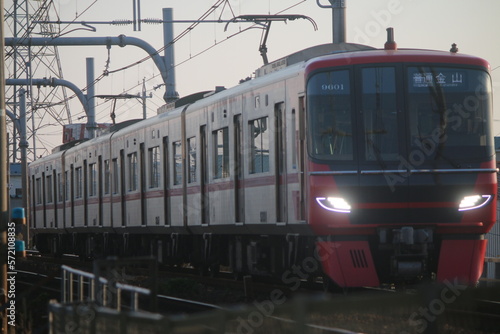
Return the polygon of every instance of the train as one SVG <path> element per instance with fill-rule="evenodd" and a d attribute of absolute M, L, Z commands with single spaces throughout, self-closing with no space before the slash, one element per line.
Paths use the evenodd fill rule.
<path fill-rule="evenodd" d="M 194 267 L 204 274 L 216 274 L 222 269 L 240 275 L 272 276 L 294 286 L 305 280 L 323 279 L 324 285 L 348 288 L 433 280 L 476 284 L 482 272 L 486 245 L 485 235 L 496 221 L 497 171 L 492 132 L 492 88 L 488 61 L 458 52 L 400 48 L 390 39 L 382 49 L 351 43 L 317 45 L 257 68 L 255 76 L 231 88 L 201 92 L 178 99 L 153 118 L 123 122 L 92 139 L 65 144 L 29 165 L 30 193 L 30 226 L 34 244 L 40 252 L 76 254 L 85 257 L 152 255 L 165 265 Z"/>

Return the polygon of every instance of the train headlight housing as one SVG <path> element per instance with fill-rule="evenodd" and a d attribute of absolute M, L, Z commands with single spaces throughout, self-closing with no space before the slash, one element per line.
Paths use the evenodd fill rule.
<path fill-rule="evenodd" d="M 492 195 L 472 195 L 470 196 L 465 196 L 460 202 L 458 211 L 465 211 L 480 208 L 488 204 L 492 197 Z"/>
<path fill-rule="evenodd" d="M 351 207 L 348 202 L 344 199 L 340 197 L 317 197 L 316 200 L 321 207 L 327 210 L 337 212 L 344 213 L 348 213 L 351 211 Z"/>

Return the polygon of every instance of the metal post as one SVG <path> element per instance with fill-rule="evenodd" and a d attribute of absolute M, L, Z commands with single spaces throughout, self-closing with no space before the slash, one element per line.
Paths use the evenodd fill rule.
<path fill-rule="evenodd" d="M 143 77 L 142 95 L 141 97 L 142 101 L 143 115 L 143 119 L 146 119 L 147 117 L 146 100 L 147 99 L 145 83 L 145 79 Z"/>
<path fill-rule="evenodd" d="M 62 296 L 61 296 L 63 303 L 67 303 L 67 272 L 63 267 L 62 276 L 62 283 L 61 281 L 62 287 Z"/>
<path fill-rule="evenodd" d="M 19 119 L 20 137 L 21 160 L 21 164 L 22 186 L 22 205 L 25 211 L 26 224 L 25 229 L 25 239 L 29 247 L 30 243 L 29 212 L 28 203 L 29 205 L 29 193 L 28 170 L 27 153 L 27 149 L 29 145 L 27 138 L 26 110 L 26 92 L 22 87 L 19 91 L 20 97 L 20 117 Z"/>
<path fill-rule="evenodd" d="M 95 136 L 96 125 L 95 116 L 95 93 L 94 62 L 94 58 L 86 58 L 87 78 L 87 97 L 88 111 L 86 128 L 89 134 L 89 138 L 94 138 Z"/>
<path fill-rule="evenodd" d="M 73 274 L 71 271 L 69 274 L 69 302 L 73 302 Z"/>
<path fill-rule="evenodd" d="M 134 312 L 138 310 L 138 301 L 139 297 L 137 292 L 132 292 L 131 303 L 131 308 Z"/>
<path fill-rule="evenodd" d="M 116 291 L 116 299 L 117 303 L 116 308 L 117 311 L 121 311 L 121 288 L 115 287 Z"/>
<path fill-rule="evenodd" d="M 102 294 L 102 306 L 106 307 L 107 305 L 108 300 L 107 299 L 107 284 L 102 284 L 101 288 Z M 97 286 L 100 286 L 100 283 L 98 282 L 99 285 Z"/>
<path fill-rule="evenodd" d="M 346 22 L 345 7 L 346 9 L 345 0 L 329 0 L 330 5 L 322 5 L 321 0 L 317 0 L 318 6 L 322 8 L 332 8 L 332 35 L 333 43 L 336 44 L 345 43 L 346 39 Z"/>
<path fill-rule="evenodd" d="M 346 39 L 346 29 L 345 0 L 329 0 L 332 6 L 333 30 L 332 28 L 333 43 L 336 44 L 345 43 Z"/>
<path fill-rule="evenodd" d="M 95 279 L 91 279 L 89 282 L 90 286 L 90 300 L 94 302 L 96 301 L 95 288 Z"/>
<path fill-rule="evenodd" d="M 168 103 L 176 100 L 180 97 L 176 90 L 175 66 L 174 57 L 173 34 L 173 8 L 163 8 L 163 20 L 165 23 L 163 24 L 164 30 L 164 45 L 166 46 L 164 52 L 164 60 L 166 69 L 166 73 L 165 85 L 166 83 L 165 99 Z"/>
<path fill-rule="evenodd" d="M 81 303 L 84 299 L 84 277 L 80 275 L 78 277 L 78 295 L 79 297 L 78 299 Z"/>

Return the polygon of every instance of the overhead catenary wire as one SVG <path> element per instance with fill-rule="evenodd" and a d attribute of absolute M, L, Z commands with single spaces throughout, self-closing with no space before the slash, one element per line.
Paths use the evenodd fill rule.
<path fill-rule="evenodd" d="M 254 23 L 254 24 L 229 36 L 225 39 L 218 42 L 212 45 L 193 55 L 192 56 L 191 50 L 188 58 L 173 65 L 172 68 L 175 68 L 182 65 L 187 62 L 207 52 L 216 46 L 221 44 L 238 35 L 251 29 L 262 28 L 258 24 Z M 275 14 L 276 15 L 280 14 L 305 2 L 307 0 L 302 0 L 280 11 Z M 146 82 L 159 76 L 159 74 L 155 74 L 154 76 L 146 80 Z M 141 84 L 138 84 L 128 89 L 131 90 L 136 88 Z M 164 46 L 161 50 L 163 50 L 168 46 Z"/>
<path fill-rule="evenodd" d="M 223 4 L 223 10 L 227 2 L 233 17 L 234 13 L 227 0 L 218 0 L 204 13 L 192 24 L 177 36 L 176 36 L 172 42 L 158 49 L 156 54 L 160 53 L 180 40 L 191 33 L 201 22 L 206 22 L 208 17 Z M 231 35 L 222 40 L 213 42 L 214 44 L 202 50 L 194 55 L 190 53 L 189 57 L 173 66 L 173 68 L 180 66 L 197 57 L 209 51 L 215 47 L 242 33 L 254 28 L 262 28 L 256 22 L 254 24 Z M 129 69 L 151 59 L 152 55 L 148 55 L 139 60 L 114 70 L 108 70 L 97 76 L 91 85 L 88 85 L 82 89 L 83 92 L 87 91 L 90 86 L 95 84 L 110 74 L 112 74 Z M 305 2 L 307 0 L 301 0 L 294 4 L 285 8 L 275 14 L 280 14 Z M 55 105 L 64 103 L 75 98 L 77 94 L 73 94 L 65 100 L 54 103 Z M 84 12 L 80 13 L 73 22 L 98 1 L 96 0 L 84 10 Z M 146 83 L 158 77 L 161 74 L 157 73 L 151 77 L 146 79 Z M 143 83 L 139 83 L 124 91 L 130 91 L 139 87 Z M 109 101 L 104 101 L 103 103 L 96 105 L 96 107 L 101 106 Z M 84 113 L 81 111 L 80 115 Z M 148 90 L 150 93 L 152 90 Z M 218 17 L 220 18 L 222 14 Z"/>

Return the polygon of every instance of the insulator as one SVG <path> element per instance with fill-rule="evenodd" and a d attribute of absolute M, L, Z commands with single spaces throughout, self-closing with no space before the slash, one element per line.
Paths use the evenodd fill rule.
<path fill-rule="evenodd" d="M 140 21 L 144 22 L 142 23 L 149 24 L 162 24 L 164 20 L 151 18 L 147 18 Z"/>
<path fill-rule="evenodd" d="M 122 20 L 115 20 L 110 23 L 113 25 L 129 25 L 133 23 L 134 22 L 130 20 L 126 20 L 124 19 Z"/>

